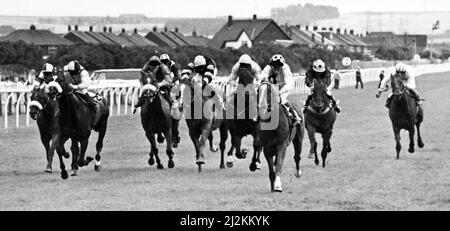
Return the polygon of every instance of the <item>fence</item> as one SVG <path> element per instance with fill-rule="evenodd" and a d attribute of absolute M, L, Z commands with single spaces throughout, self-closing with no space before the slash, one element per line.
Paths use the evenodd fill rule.
<path fill-rule="evenodd" d="M 138 81 L 109 81 L 105 82 L 96 82 L 91 85 L 90 89 L 95 90 L 100 94 L 109 99 L 109 106 L 111 115 L 127 115 L 132 113 L 133 106 L 136 102 L 140 93 L 140 85 Z M 25 125 L 30 126 L 29 108 L 25 105 L 30 101 L 31 93 L 31 89 L 26 86 L 21 88 L 0 88 L 0 97 L 2 101 L 2 108 L 4 129 L 8 129 L 10 121 L 9 115 L 15 116 L 15 127 L 20 128 L 20 119 L 25 117 Z M 443 64 L 432 64 L 412 66 L 413 70 L 417 76 L 429 73 L 437 73 L 450 71 L 450 63 Z M 360 70 L 364 82 L 370 82 L 379 81 L 379 75 L 381 70 L 385 70 L 385 76 L 388 76 L 395 71 L 393 66 L 388 68 L 372 68 Z M 340 87 L 347 87 L 356 85 L 356 79 L 355 70 L 339 71 L 341 79 L 340 82 Z M 304 76 L 294 75 L 294 86 L 290 94 L 306 94 L 308 90 L 304 83 Z M 222 90 L 225 90 L 226 78 L 218 77 L 212 82 Z M 24 117 L 19 115 L 25 113 Z M 228 92 L 232 89 L 227 89 Z"/>

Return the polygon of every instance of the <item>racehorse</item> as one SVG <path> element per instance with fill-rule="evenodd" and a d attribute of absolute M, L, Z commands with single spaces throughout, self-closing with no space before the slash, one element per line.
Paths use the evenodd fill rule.
<path fill-rule="evenodd" d="M 319 165 L 319 161 L 317 153 L 317 143 L 315 137 L 315 133 L 322 134 L 323 142 L 323 147 L 321 153 L 322 161 L 322 165 L 324 169 L 326 166 L 326 160 L 327 156 L 332 150 L 330 140 L 332 136 L 332 132 L 335 121 L 336 121 L 337 115 L 334 107 L 331 106 L 330 101 L 327 96 L 327 86 L 319 81 L 315 80 L 314 79 L 312 89 L 313 87 L 312 99 L 307 107 L 305 114 L 305 125 L 308 132 L 309 139 L 311 145 L 309 158 L 315 157 L 315 165 Z"/>
<path fill-rule="evenodd" d="M 394 133 L 396 142 L 397 159 L 401 158 L 400 157 L 401 146 L 400 139 L 401 139 L 400 134 L 401 129 L 406 129 L 409 133 L 410 143 L 408 151 L 411 153 L 415 152 L 414 145 L 415 147 L 414 139 L 415 131 L 414 124 L 417 128 L 418 142 L 418 147 L 423 149 L 424 145 L 421 137 L 420 130 L 420 126 L 423 121 L 424 117 L 424 113 L 422 107 L 416 105 L 415 99 L 411 96 L 407 90 L 405 85 L 401 78 L 401 76 L 396 74 L 390 76 L 391 80 L 391 85 L 393 93 L 390 104 L 389 109 L 389 116 L 392 123 Z"/>
<path fill-rule="evenodd" d="M 259 88 L 259 107 L 261 119 L 260 140 L 263 147 L 263 151 L 269 167 L 269 176 L 272 192 L 282 192 L 281 176 L 283 164 L 287 147 L 288 147 L 292 141 L 294 148 L 294 158 L 296 165 L 296 170 L 295 175 L 298 179 L 302 175 L 302 171 L 300 169 L 300 164 L 303 138 L 304 136 L 304 126 L 303 124 L 293 127 L 291 126 L 292 121 L 289 117 L 287 109 L 279 102 L 277 102 L 276 89 L 270 82 L 262 82 Z M 291 103 L 300 117 L 304 117 L 302 113 L 294 103 Z M 265 128 L 264 123 L 272 124 L 269 127 Z"/>
<path fill-rule="evenodd" d="M 45 92 L 44 84 L 39 88 L 32 90 L 30 99 L 30 103 L 28 104 L 30 117 L 37 122 L 38 127 L 40 135 L 41 141 L 46 151 L 47 165 L 45 172 L 50 173 L 52 172 L 52 164 L 54 153 L 56 146 L 56 142 L 59 136 L 59 129 L 57 121 L 58 114 L 59 112 L 58 105 L 55 99 L 50 99 L 48 95 Z M 69 158 L 71 156 L 65 150 L 62 154 L 65 158 Z"/>
<path fill-rule="evenodd" d="M 253 137 L 253 144 L 254 154 L 249 168 L 251 171 L 255 171 L 260 168 L 260 154 L 262 150 L 259 138 L 259 121 L 252 119 L 257 116 L 257 92 L 253 83 L 253 76 L 249 70 L 243 69 L 238 70 L 239 82 L 240 84 L 237 90 L 233 95 L 233 104 L 227 105 L 227 113 L 233 112 L 233 118 L 227 120 L 232 139 L 232 146 L 227 154 L 231 158 L 234 148 L 236 148 L 236 157 L 239 159 L 246 159 L 247 150 L 241 150 L 241 142 L 243 137 L 250 135 Z M 228 158 L 227 163 L 228 167 L 232 167 L 232 159 Z M 243 108 L 240 101 L 244 101 Z M 252 110 L 252 109 L 254 109 L 254 114 Z"/>
<path fill-rule="evenodd" d="M 106 133 L 109 114 L 109 110 L 107 102 L 105 98 L 100 99 L 96 102 L 100 105 L 101 116 L 97 124 L 93 124 L 95 114 L 89 107 L 85 101 L 79 96 L 68 85 L 74 82 L 71 77 L 60 72 L 57 80 L 48 84 L 49 95 L 57 95 L 57 100 L 60 111 L 58 122 L 60 130 L 60 135 L 57 144 L 57 149 L 63 150 L 65 142 L 70 138 L 72 141 L 71 153 L 72 152 L 71 176 L 78 176 L 78 167 L 85 167 L 94 159 L 90 157 L 85 159 L 85 155 L 88 145 L 91 129 L 99 133 L 96 145 L 96 154 L 95 158 L 96 162 L 94 169 L 101 172 L 101 153 L 103 146 L 103 141 Z M 61 175 L 62 179 L 67 179 L 68 175 L 65 168 L 64 162 L 60 156 L 60 161 Z M 63 152 L 58 152 L 59 155 Z"/>
<path fill-rule="evenodd" d="M 173 145 L 173 141 L 172 128 L 174 120 L 171 115 L 171 108 L 167 99 L 166 99 L 164 94 L 169 94 L 168 86 L 158 87 L 156 79 L 153 73 L 146 73 L 140 72 L 143 76 L 142 80 L 144 85 L 142 89 L 142 95 L 144 102 L 141 112 L 141 123 L 144 129 L 147 138 L 151 145 L 148 163 L 152 167 L 155 163 L 155 158 L 156 156 L 157 169 L 164 169 L 159 157 L 155 139 L 155 134 L 158 134 L 158 143 L 164 143 L 164 138 L 159 134 L 163 133 L 167 143 L 166 153 L 169 158 L 168 165 L 169 168 L 174 168 L 175 164 L 173 160 L 174 154 L 172 149 Z"/>
<path fill-rule="evenodd" d="M 194 79 L 186 79 L 181 83 L 188 87 L 182 92 L 182 98 L 181 100 L 186 110 L 190 112 L 186 118 L 186 123 L 188 127 L 190 137 L 194 145 L 196 152 L 196 163 L 198 166 L 198 171 L 201 172 L 203 163 L 205 165 L 204 154 L 204 150 L 207 138 L 209 141 L 210 149 L 213 153 L 218 151 L 213 144 L 213 131 L 219 129 L 220 133 L 220 142 L 219 146 L 221 153 L 220 169 L 225 169 L 224 156 L 226 145 L 226 141 L 228 138 L 228 126 L 224 118 L 216 118 L 212 103 L 212 98 L 215 97 L 216 92 L 212 92 L 211 95 L 205 95 L 200 83 L 196 83 Z M 222 110 L 223 115 L 226 113 Z"/>

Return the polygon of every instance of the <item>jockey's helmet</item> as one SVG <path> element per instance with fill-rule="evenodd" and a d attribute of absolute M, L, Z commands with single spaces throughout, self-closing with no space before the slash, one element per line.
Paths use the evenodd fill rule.
<path fill-rule="evenodd" d="M 162 54 L 160 57 L 160 59 L 161 61 L 166 60 L 170 60 L 170 58 L 168 54 Z"/>
<path fill-rule="evenodd" d="M 325 63 L 320 59 L 313 61 L 313 70 L 316 72 L 322 73 L 326 71 Z"/>
<path fill-rule="evenodd" d="M 280 67 L 284 65 L 285 61 L 285 60 L 281 54 L 277 54 L 273 56 L 272 57 L 270 60 L 270 65 L 274 67 Z"/>
<path fill-rule="evenodd" d="M 239 60 L 239 63 L 242 64 L 247 64 L 251 65 L 252 61 L 251 57 L 249 55 L 245 54 L 241 56 Z"/>
<path fill-rule="evenodd" d="M 403 63 L 398 63 L 395 67 L 395 71 L 398 72 L 406 72 L 406 65 Z"/>
<path fill-rule="evenodd" d="M 159 58 L 160 57 L 154 56 L 152 56 L 149 60 L 149 64 L 150 66 L 155 67 L 161 64 L 161 62 Z"/>
<path fill-rule="evenodd" d="M 199 55 L 195 57 L 194 61 L 194 65 L 195 67 L 202 66 L 206 65 L 206 60 L 203 56 Z"/>
<path fill-rule="evenodd" d="M 74 75 L 79 74 L 81 70 L 81 66 L 80 63 L 76 60 L 69 62 L 68 67 L 68 71 L 70 75 Z"/>
<path fill-rule="evenodd" d="M 45 73 L 52 73 L 54 68 L 52 64 L 48 63 L 45 63 L 42 69 L 42 72 Z"/>

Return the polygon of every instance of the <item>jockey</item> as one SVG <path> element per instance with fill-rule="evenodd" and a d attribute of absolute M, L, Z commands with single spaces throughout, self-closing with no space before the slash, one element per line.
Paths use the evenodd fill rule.
<path fill-rule="evenodd" d="M 280 87 L 279 91 L 280 91 L 281 104 L 282 104 L 289 110 L 290 116 L 294 121 L 293 126 L 301 124 L 302 120 L 296 111 L 291 104 L 287 99 L 291 90 L 293 86 L 293 75 L 288 64 L 286 63 L 282 55 L 277 54 L 272 57 L 269 64 L 263 70 L 261 74 L 261 81 L 267 81 L 276 84 Z"/>
<path fill-rule="evenodd" d="M 177 65 L 176 64 L 173 60 L 171 60 L 168 54 L 162 54 L 160 57 L 160 61 L 168 67 L 171 72 L 172 82 L 175 83 L 180 80 L 180 76 Z"/>
<path fill-rule="evenodd" d="M 225 109 L 221 95 L 220 95 L 218 90 L 215 86 L 211 85 L 212 82 L 217 73 L 217 67 L 215 61 L 211 58 L 200 55 L 197 55 L 194 60 L 194 64 L 193 79 L 198 83 L 202 83 L 203 88 L 207 87 L 207 86 L 211 87 L 214 92 L 216 92 L 215 97 L 213 97 L 214 100 L 216 104 L 219 108 Z"/>
<path fill-rule="evenodd" d="M 93 110 L 95 114 L 94 125 L 96 125 L 100 119 L 101 116 L 100 105 L 94 102 L 93 98 L 88 94 L 88 88 L 90 83 L 90 79 L 89 74 L 80 63 L 76 60 L 69 62 L 69 65 L 64 66 L 64 71 L 68 72 L 73 82 L 68 86 L 84 100 L 86 101 L 89 107 Z"/>
<path fill-rule="evenodd" d="M 416 87 L 415 76 L 410 67 L 402 63 L 398 63 L 395 68 L 396 74 L 399 74 L 402 78 L 404 82 L 406 88 L 410 94 L 416 101 L 417 106 L 421 106 L 421 101 L 420 97 L 418 93 L 415 89 Z M 379 91 L 378 92 L 376 96 L 378 98 L 380 97 L 382 92 L 388 90 L 387 85 L 390 80 L 391 82 L 391 78 L 385 77 L 381 82 Z M 385 107 L 389 108 L 392 94 L 392 92 L 387 99 Z"/>
<path fill-rule="evenodd" d="M 34 89 L 39 88 L 44 82 L 44 84 L 52 81 L 55 79 L 55 73 L 54 71 L 55 69 L 53 65 L 49 63 L 45 63 L 40 73 L 35 78 L 33 82 L 33 87 Z"/>
<path fill-rule="evenodd" d="M 158 88 L 164 86 L 171 86 L 172 84 L 172 80 L 171 73 L 168 67 L 160 61 L 160 59 L 156 56 L 152 56 L 148 62 L 146 63 L 142 69 L 142 72 L 147 73 L 152 72 L 155 76 L 157 82 L 157 86 Z M 168 88 L 168 93 L 167 91 L 164 95 L 165 97 L 168 101 L 172 108 L 173 105 L 174 107 L 174 101 L 171 96 L 170 94 L 170 90 Z M 142 106 L 144 102 L 142 97 L 140 97 L 137 104 L 133 107 L 137 108 Z M 149 82 L 141 77 L 140 81 L 142 85 L 150 84 L 149 83 Z"/>
<path fill-rule="evenodd" d="M 327 88 L 327 94 L 328 98 L 332 101 L 333 107 L 335 107 L 337 113 L 340 113 L 341 110 L 338 104 L 334 98 L 331 94 L 331 90 L 333 87 L 331 75 L 331 73 L 328 68 L 325 64 L 321 59 L 317 59 L 319 60 L 314 61 L 312 66 L 306 73 L 305 83 L 307 87 L 311 88 L 310 94 L 308 96 L 305 102 L 303 111 L 305 112 L 309 104 L 312 99 L 312 86 L 314 78 L 315 80 L 320 82 L 326 84 Z"/>
<path fill-rule="evenodd" d="M 239 76 L 238 75 L 239 70 L 242 68 L 250 69 L 251 72 L 254 78 L 254 82 L 255 84 L 260 82 L 260 78 L 261 68 L 257 63 L 253 61 L 249 55 L 245 54 L 241 56 L 239 60 L 233 67 L 227 83 L 234 83 Z"/>

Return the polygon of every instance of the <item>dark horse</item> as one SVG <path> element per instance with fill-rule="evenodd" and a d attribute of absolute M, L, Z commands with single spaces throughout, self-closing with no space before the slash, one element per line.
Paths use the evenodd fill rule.
<path fill-rule="evenodd" d="M 420 133 L 420 126 L 423 121 L 424 115 L 423 108 L 416 105 L 416 101 L 409 93 L 406 88 L 403 81 L 401 80 L 401 76 L 396 74 L 397 75 L 391 75 L 391 85 L 393 93 L 389 109 L 389 116 L 392 123 L 394 133 L 396 142 L 397 159 L 401 158 L 400 157 L 401 144 L 400 141 L 400 133 L 401 129 L 406 129 L 409 133 L 410 143 L 408 151 L 411 153 L 415 152 L 414 146 L 415 146 L 414 140 L 415 130 L 414 125 L 417 129 L 418 139 L 418 147 L 423 149 L 424 145 Z"/>
<path fill-rule="evenodd" d="M 212 102 L 212 98 L 218 93 L 214 92 L 209 92 L 212 94 L 205 94 L 200 83 L 196 83 L 194 79 L 187 79 L 181 83 L 188 87 L 182 92 L 182 101 L 185 109 L 185 113 L 189 112 L 185 118 L 189 131 L 189 135 L 194 145 L 196 152 L 196 163 L 198 166 L 198 171 L 201 172 L 202 166 L 205 162 L 204 157 L 204 149 L 208 138 L 210 145 L 210 150 L 214 152 L 218 150 L 214 148 L 213 141 L 213 131 L 219 128 L 220 134 L 220 142 L 219 146 L 221 153 L 221 158 L 220 169 L 225 169 L 224 156 L 226 145 L 226 141 L 228 138 L 228 126 L 224 118 L 216 118 Z M 210 85 L 205 87 L 205 92 L 209 89 Z M 222 110 L 223 115 L 226 113 Z"/>
<path fill-rule="evenodd" d="M 60 133 L 59 139 L 57 142 L 57 149 L 62 150 L 66 141 L 71 138 L 72 142 L 72 146 L 71 150 L 72 154 L 72 166 L 71 176 L 77 176 L 78 167 L 87 166 L 93 159 L 89 157 L 85 159 L 85 155 L 88 145 L 91 129 L 99 133 L 99 134 L 96 146 L 96 154 L 95 158 L 96 162 L 94 170 L 101 171 L 100 155 L 103 147 L 103 142 L 106 132 L 109 114 L 109 110 L 107 102 L 104 98 L 98 101 L 102 113 L 98 123 L 94 125 L 93 123 L 95 115 L 92 109 L 91 110 L 85 101 L 72 90 L 68 85 L 74 82 L 70 76 L 66 76 L 60 72 L 57 80 L 49 84 L 49 92 L 53 94 L 57 93 L 58 95 L 57 100 L 60 111 L 58 122 Z M 67 179 L 68 175 L 65 169 L 64 161 L 60 157 L 61 178 Z M 58 155 L 63 152 L 58 151 Z"/>
<path fill-rule="evenodd" d="M 31 102 L 28 104 L 29 108 L 29 114 L 31 118 L 37 122 L 38 127 L 40 135 L 41 141 L 46 151 L 47 166 L 45 172 L 50 173 L 52 172 L 52 164 L 54 153 L 56 146 L 56 142 L 59 136 L 59 129 L 57 119 L 59 112 L 58 105 L 55 99 L 52 99 L 46 94 L 45 89 L 43 84 L 41 88 L 33 89 L 31 93 Z M 65 158 L 69 158 L 71 156 L 65 150 L 62 154 Z"/>
<path fill-rule="evenodd" d="M 159 134 L 163 133 L 167 144 L 166 153 L 169 158 L 168 165 L 169 168 L 174 168 L 175 166 L 173 159 L 174 153 L 172 149 L 173 145 L 173 136 L 172 131 L 174 120 L 171 115 L 171 108 L 168 101 L 164 95 L 165 94 L 169 94 L 169 86 L 165 86 L 158 88 L 155 76 L 151 73 L 140 73 L 146 77 L 147 81 L 142 83 L 144 84 L 142 91 L 142 98 L 144 101 L 141 112 L 141 123 L 145 131 L 146 136 L 149 141 L 151 146 L 149 155 L 150 157 L 148 161 L 149 165 L 151 166 L 155 164 L 155 158 L 156 156 L 157 169 L 164 169 L 159 157 L 155 139 L 155 134 Z M 164 142 L 163 138 L 159 136 L 158 141 L 160 143 Z"/>
<path fill-rule="evenodd" d="M 227 121 L 232 138 L 232 146 L 227 156 L 231 157 L 235 147 L 236 149 L 236 157 L 239 159 L 246 159 L 247 150 L 241 150 L 241 142 L 243 137 L 250 135 L 253 137 L 253 144 L 254 154 L 249 168 L 252 171 L 259 169 L 260 161 L 260 154 L 262 149 L 259 138 L 259 121 L 253 120 L 257 115 L 257 92 L 253 83 L 253 77 L 250 71 L 246 69 L 240 69 L 238 73 L 240 86 L 239 84 L 237 91 L 233 95 L 233 104 L 227 105 L 227 114 L 228 114 L 232 114 L 233 118 L 229 120 L 227 115 Z M 232 168 L 232 158 L 227 159 L 227 166 Z"/>
<path fill-rule="evenodd" d="M 259 107 L 261 119 L 260 139 L 263 147 L 264 155 L 267 161 L 269 169 L 269 176 L 272 192 L 282 192 L 281 177 L 283 164 L 287 148 L 292 141 L 294 148 L 294 158 L 296 165 L 296 170 L 295 174 L 298 178 L 302 175 L 302 171 L 300 169 L 300 164 L 303 138 L 304 136 L 304 124 L 293 127 L 291 126 L 292 122 L 285 107 L 281 103 L 277 102 L 276 90 L 274 86 L 267 82 L 263 82 L 259 89 Z M 303 117 L 302 113 L 295 104 L 292 103 L 299 116 Z"/>
<path fill-rule="evenodd" d="M 310 158 L 314 155 L 316 165 L 319 165 L 319 161 L 317 153 L 317 143 L 315 137 L 315 133 L 322 134 L 323 142 L 323 147 L 321 153 L 322 161 L 322 165 L 324 169 L 326 166 L 326 160 L 327 156 L 332 150 L 330 140 L 332 136 L 332 132 L 337 116 L 335 108 L 330 105 L 330 101 L 327 95 L 327 86 L 319 81 L 313 80 L 313 90 L 312 99 L 307 107 L 305 114 L 305 124 L 308 134 L 311 146 L 309 158 Z"/>

